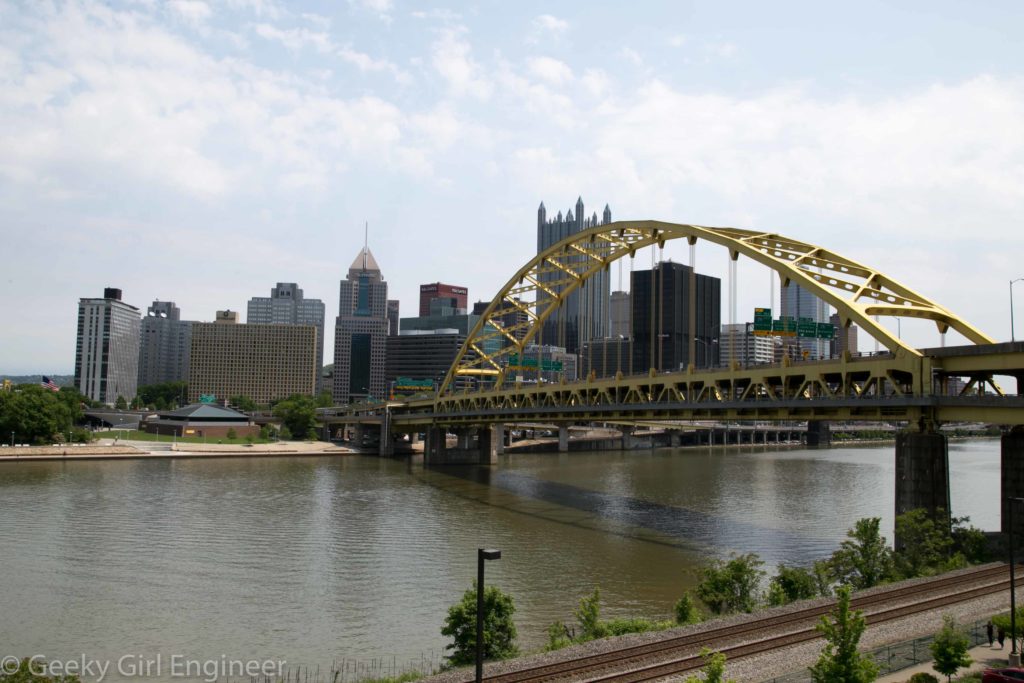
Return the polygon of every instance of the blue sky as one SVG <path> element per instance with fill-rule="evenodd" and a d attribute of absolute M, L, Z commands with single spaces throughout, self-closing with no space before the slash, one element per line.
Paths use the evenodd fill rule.
<path fill-rule="evenodd" d="M 216 309 L 244 310 L 248 297 L 266 296 L 276 281 L 295 281 L 335 315 L 340 280 L 361 246 L 364 220 L 370 224 L 370 245 L 405 316 L 415 312 L 418 284 L 437 280 L 469 286 L 471 300 L 489 299 L 534 252 L 537 204 L 565 212 L 582 194 L 588 214 L 610 203 L 614 216 L 769 230 L 824 246 L 880 269 L 962 315 L 998 340 L 1010 338 L 1008 280 L 1024 275 L 1024 45 L 1020 40 L 1024 7 L 1018 2 L 864 2 L 466 3 L 449 5 L 381 0 L 287 3 L 271 0 L 0 3 L 0 321 L 0 373 L 69 372 L 73 368 L 77 300 L 113 285 L 142 310 L 155 299 L 176 301 L 188 319 L 211 320 Z M 740 263 L 739 317 L 767 302 L 765 269 Z M 699 247 L 698 270 L 725 277 L 727 256 L 719 247 Z M 917 345 L 937 345 L 933 325 L 903 323 L 901 333 Z M 686 262 L 686 246 L 669 244 L 665 256 Z"/>

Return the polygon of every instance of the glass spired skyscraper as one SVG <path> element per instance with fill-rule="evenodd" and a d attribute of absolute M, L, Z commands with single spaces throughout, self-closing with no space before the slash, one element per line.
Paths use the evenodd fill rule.
<path fill-rule="evenodd" d="M 386 341 L 389 331 L 387 285 L 375 260 L 368 248 L 364 247 L 350 266 L 346 279 L 340 282 L 339 310 L 335 326 L 334 372 L 333 376 L 332 397 L 336 404 L 344 404 L 370 399 L 385 399 L 387 395 L 386 374 Z"/>

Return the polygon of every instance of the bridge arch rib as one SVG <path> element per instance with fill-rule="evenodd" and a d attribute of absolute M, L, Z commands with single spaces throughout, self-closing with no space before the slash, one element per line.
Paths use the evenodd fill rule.
<path fill-rule="evenodd" d="M 458 377 L 488 378 L 501 385 L 509 355 L 517 352 L 522 359 L 525 347 L 534 341 L 545 321 L 557 310 L 569 294 L 579 289 L 588 279 L 617 260 L 651 245 L 663 246 L 666 241 L 686 238 L 690 244 L 703 240 L 725 247 L 735 261 L 741 254 L 770 268 L 780 274 L 783 284 L 798 284 L 835 308 L 844 326 L 855 323 L 892 352 L 921 355 L 872 318 L 877 315 L 925 319 L 935 322 L 941 333 L 952 328 L 977 345 L 994 341 L 961 318 L 886 275 L 822 247 L 772 233 L 732 228 L 711 227 L 646 220 L 612 222 L 573 234 L 537 255 L 516 272 L 490 303 L 466 339 L 438 392 L 440 396 L 454 391 Z M 508 326 L 502 323 L 512 314 L 521 320 Z"/>

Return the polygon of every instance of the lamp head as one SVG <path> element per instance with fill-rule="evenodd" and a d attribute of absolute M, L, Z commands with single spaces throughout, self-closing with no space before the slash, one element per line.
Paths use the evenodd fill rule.
<path fill-rule="evenodd" d="M 501 558 L 501 550 L 497 549 L 478 549 L 478 553 L 482 559 L 487 560 L 497 560 Z"/>

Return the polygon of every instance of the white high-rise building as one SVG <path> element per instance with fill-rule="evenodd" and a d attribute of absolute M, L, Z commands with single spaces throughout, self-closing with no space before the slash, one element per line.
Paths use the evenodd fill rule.
<path fill-rule="evenodd" d="M 122 291 L 115 288 L 105 288 L 103 298 L 81 298 L 79 302 L 74 383 L 79 392 L 93 400 L 114 406 L 119 396 L 129 402 L 136 396 L 137 386 L 141 322 L 139 309 L 121 301 Z"/>
<path fill-rule="evenodd" d="M 316 373 L 317 393 L 322 390 L 323 347 L 325 312 L 325 305 L 320 299 L 305 299 L 302 289 L 295 283 L 278 283 L 271 291 L 271 297 L 254 297 L 249 300 L 247 308 L 247 324 L 282 324 L 315 326 L 317 330 Z"/>
<path fill-rule="evenodd" d="M 753 323 L 722 324 L 718 342 L 720 354 L 720 363 L 727 364 L 734 360 L 745 366 L 761 363 L 771 363 L 774 359 L 774 338 L 770 336 L 756 336 L 753 332 Z"/>

